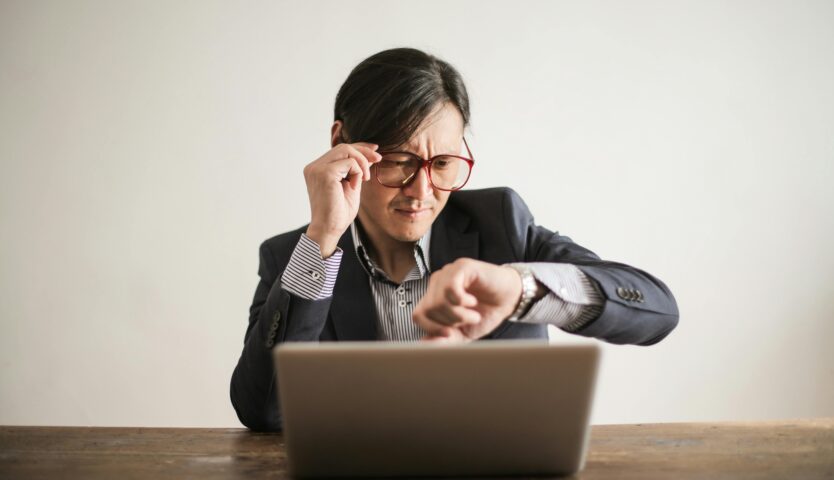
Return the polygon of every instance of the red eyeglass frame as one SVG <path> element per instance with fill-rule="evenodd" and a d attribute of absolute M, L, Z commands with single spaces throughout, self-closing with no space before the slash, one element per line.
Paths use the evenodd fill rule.
<path fill-rule="evenodd" d="M 416 172 L 420 172 L 420 169 L 425 169 L 430 183 L 432 187 L 442 191 L 456 191 L 461 189 L 467 184 L 472 172 L 475 161 L 464 135 L 463 140 L 470 158 L 464 157 L 459 155 L 447 154 L 442 154 L 436 155 L 428 159 L 423 158 L 413 152 L 392 150 L 377 151 L 381 155 L 397 153 L 410 155 L 419 159 L 421 163 Z M 466 161 L 469 167 L 469 171 L 465 180 L 459 187 L 450 189 L 438 187 L 434 183 L 431 177 L 431 165 L 437 157 L 454 157 Z M 413 175 L 406 183 L 394 186 L 383 184 L 379 179 L 378 173 L 374 175 L 379 184 L 388 188 L 404 188 L 411 184 L 417 178 L 417 174 Z M 376 167 L 376 164 L 371 166 Z"/>

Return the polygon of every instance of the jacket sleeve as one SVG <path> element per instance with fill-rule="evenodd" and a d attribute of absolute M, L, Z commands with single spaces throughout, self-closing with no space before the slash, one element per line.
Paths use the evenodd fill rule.
<path fill-rule="evenodd" d="M 666 337 L 677 326 L 679 315 L 676 301 L 670 290 L 661 280 L 642 270 L 625 264 L 601 259 L 593 252 L 573 242 L 570 238 L 536 225 L 534 219 L 527 206 L 516 192 L 507 188 L 504 203 L 504 215 L 508 222 L 507 229 L 523 242 L 512 242 L 519 250 L 515 255 L 526 262 L 546 262 L 569 263 L 575 265 L 588 277 L 593 280 L 604 297 L 600 315 L 572 329 L 561 327 L 565 331 L 582 336 L 595 338 L 614 344 L 652 345 Z"/>
<path fill-rule="evenodd" d="M 278 403 L 278 387 L 273 362 L 272 351 L 279 343 L 293 341 L 318 341 L 327 320 L 332 297 L 316 300 L 305 299 L 282 288 L 281 274 L 286 267 L 286 261 L 279 265 L 273 256 L 267 240 L 260 246 L 259 282 L 250 308 L 248 328 L 245 334 L 243 350 L 231 378 L 230 387 L 231 401 L 242 424 L 255 431 L 280 431 L 282 427 L 280 407 Z"/>

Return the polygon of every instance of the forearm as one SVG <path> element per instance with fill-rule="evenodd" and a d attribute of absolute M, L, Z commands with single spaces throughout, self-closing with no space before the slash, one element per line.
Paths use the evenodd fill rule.
<path fill-rule="evenodd" d="M 277 406 L 277 400 L 270 400 L 278 393 L 273 390 L 275 381 L 271 355 L 271 348 L 268 343 L 274 323 L 270 323 L 266 310 L 262 309 L 255 324 L 248 333 L 245 340 L 243 350 L 231 378 L 230 391 L 231 402 L 241 423 L 251 429 L 261 431 L 272 431 L 280 429 L 280 417 Z M 273 403 L 276 408 L 272 409 Z"/>
<path fill-rule="evenodd" d="M 518 321 L 528 323 L 549 323 L 567 332 L 619 344 L 651 345 L 661 340 L 675 328 L 678 318 L 677 306 L 674 297 L 664 284 L 648 273 L 621 263 L 598 260 L 591 265 L 576 265 L 561 263 L 528 263 L 539 283 L 546 291 Z"/>
<path fill-rule="evenodd" d="M 289 262 L 284 270 L 280 280 L 270 282 L 263 277 L 272 279 L 274 266 L 268 251 L 262 248 L 262 280 L 255 295 L 250 313 L 250 326 L 245 338 L 243 351 L 231 379 L 230 392 L 232 403 L 242 423 L 253 430 L 274 431 L 281 429 L 280 407 L 278 403 L 278 386 L 275 375 L 272 350 L 278 344 L 290 341 L 318 341 L 326 322 L 332 298 L 332 290 L 338 270 L 338 257 L 327 266 L 316 253 L 311 259 L 309 251 L 318 252 L 318 247 L 302 238 L 297 245 Z"/>
<path fill-rule="evenodd" d="M 276 285 L 268 300 L 261 311 L 257 322 L 246 339 L 243 351 L 232 376 L 230 393 L 232 402 L 240 420 L 245 426 L 258 431 L 280 431 L 282 422 L 278 402 L 278 385 L 275 374 L 272 351 L 280 343 L 292 341 L 317 341 L 324 327 L 331 302 L 331 298 L 315 301 L 307 300 L 293 295 Z"/>
<path fill-rule="evenodd" d="M 599 317 L 571 332 L 579 335 L 598 338 L 615 344 L 652 345 L 666 337 L 677 325 L 679 318 L 678 306 L 670 289 L 659 279 L 644 271 L 624 264 L 613 262 L 600 262 L 594 264 L 578 265 L 582 271 L 596 282 L 605 298 L 602 312 Z"/>
<path fill-rule="evenodd" d="M 575 266 L 567 263 L 533 262 L 521 264 L 530 269 L 537 281 L 538 291 L 534 302 L 517 321 L 525 323 L 544 323 L 551 324 L 564 329 L 575 329 L 597 317 L 600 313 L 604 299 L 590 278 Z"/>

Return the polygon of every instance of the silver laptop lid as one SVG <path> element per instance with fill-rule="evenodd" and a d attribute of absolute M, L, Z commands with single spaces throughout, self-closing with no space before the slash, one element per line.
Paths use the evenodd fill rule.
<path fill-rule="evenodd" d="M 569 474 L 582 469 L 585 460 L 594 387 L 601 348 L 596 344 L 550 345 L 542 341 L 483 341 L 457 346 L 416 343 L 371 342 L 305 343 L 283 344 L 273 351 L 277 374 L 290 473 L 297 476 L 376 476 Z"/>

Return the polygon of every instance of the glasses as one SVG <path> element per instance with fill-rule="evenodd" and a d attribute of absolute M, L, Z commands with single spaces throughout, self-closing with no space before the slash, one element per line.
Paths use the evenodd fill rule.
<path fill-rule="evenodd" d="M 453 191 L 461 189 L 468 181 L 474 162 L 471 151 L 464 136 L 463 140 L 470 158 L 456 155 L 444 154 L 434 156 L 428 159 L 424 159 L 418 155 L 408 151 L 378 151 L 382 158 L 372 166 L 376 174 L 377 181 L 385 187 L 394 188 L 403 188 L 411 184 L 418 176 L 420 169 L 425 168 L 431 185 L 438 190 Z"/>

